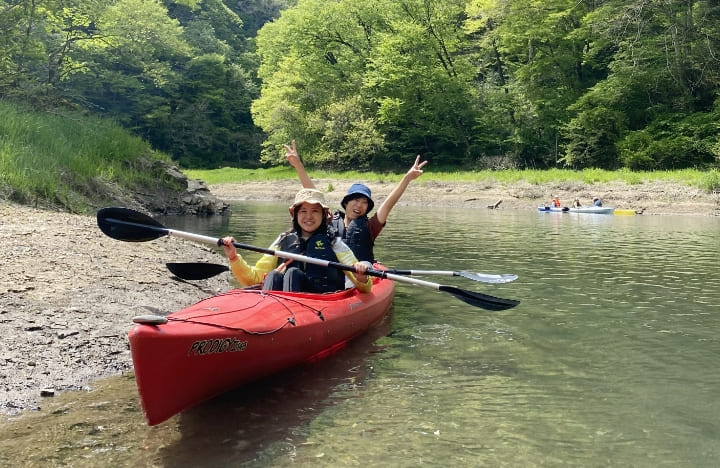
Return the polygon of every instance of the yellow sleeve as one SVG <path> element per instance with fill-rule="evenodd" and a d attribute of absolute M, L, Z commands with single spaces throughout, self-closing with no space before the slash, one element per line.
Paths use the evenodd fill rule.
<path fill-rule="evenodd" d="M 242 286 L 249 286 L 262 283 L 266 274 L 277 266 L 277 258 L 271 255 L 265 254 L 256 262 L 255 266 L 250 267 L 240 254 L 234 261 L 229 262 L 232 273 Z"/>
<path fill-rule="evenodd" d="M 267 254 L 263 255 L 256 263 L 254 267 L 250 267 L 239 253 L 234 261 L 229 262 L 232 273 L 242 286 L 249 286 L 263 283 L 266 274 L 272 270 L 277 266 L 277 257 Z M 272 250 L 277 250 L 278 246 L 278 241 L 277 239 L 270 248 Z"/>
<path fill-rule="evenodd" d="M 353 265 L 358 262 L 358 261 L 351 249 L 339 238 L 337 238 L 333 242 L 332 247 L 340 263 L 348 265 Z M 353 272 L 348 271 L 344 271 L 345 274 L 352 282 L 359 291 L 365 293 L 370 292 L 372 287 L 372 279 L 369 275 L 367 279 L 364 283 L 359 282 Z"/>

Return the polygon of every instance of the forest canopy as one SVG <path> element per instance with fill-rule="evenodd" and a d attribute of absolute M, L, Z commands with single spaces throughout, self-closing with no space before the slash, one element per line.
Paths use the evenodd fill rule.
<path fill-rule="evenodd" d="M 640 170 L 719 167 L 720 154 L 720 5 L 717 1 L 417 0 L 0 0 L 0 100 L 29 103 L 37 109 L 68 107 L 113 119 L 187 167 L 253 166 L 283 164 L 281 145 L 295 139 L 307 165 L 319 167 L 388 170 L 406 166 L 418 153 L 433 161 L 434 167 L 483 168 L 625 168 Z"/>

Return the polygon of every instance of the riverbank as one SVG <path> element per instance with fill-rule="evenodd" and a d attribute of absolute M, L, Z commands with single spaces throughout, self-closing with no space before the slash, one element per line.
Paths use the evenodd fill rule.
<path fill-rule="evenodd" d="M 134 316 L 149 313 L 165 314 L 229 288 L 228 274 L 198 283 L 181 282 L 165 269 L 165 262 L 190 261 L 224 262 L 224 258 L 210 248 L 176 238 L 163 238 L 144 243 L 125 243 L 108 238 L 98 229 L 94 217 L 37 209 L 0 201 L 0 251 L 4 252 L 0 280 L 0 377 L 0 413 L 13 416 L 25 409 L 43 406 L 43 394 L 89 388 L 96 379 L 126 372 L 133 368 L 126 338 Z M 553 184 L 542 186 L 526 184 L 487 186 L 441 183 L 420 178 L 410 186 L 397 206 L 450 206 L 485 210 L 500 200 L 499 210 L 518 210 L 533 212 L 553 194 L 568 203 L 577 195 L 587 204 L 593 196 L 600 196 L 606 205 L 632 209 L 645 209 L 644 215 L 676 214 L 705 216 L 720 215 L 720 194 L 707 194 L 691 187 L 659 183 L 632 185 L 610 184 L 592 186 Z M 254 200 L 277 201 L 290 204 L 299 186 L 296 180 L 288 179 L 264 183 L 210 185 L 211 193 L 226 201 Z M 332 186 L 327 199 L 336 207 L 352 181 L 319 180 L 315 184 L 325 191 Z M 390 193 L 394 184 L 372 183 L 373 197 L 377 205 Z"/>
<path fill-rule="evenodd" d="M 225 275 L 197 284 L 179 281 L 166 270 L 165 262 L 198 261 L 222 262 L 223 258 L 210 249 L 183 240 L 164 238 L 144 243 L 124 243 L 105 236 L 98 228 L 94 217 L 42 210 L 0 201 L 0 250 L 3 254 L 0 286 L 0 414 L 11 415 L 42 406 L 44 396 L 58 392 L 91 388 L 92 382 L 100 378 L 120 374 L 133 368 L 126 337 L 134 316 L 151 313 L 168 313 L 230 287 Z"/>
<path fill-rule="evenodd" d="M 502 200 L 498 208 L 506 210 L 535 211 L 538 206 L 549 202 L 552 196 L 558 196 L 563 204 L 569 206 L 577 196 L 585 206 L 591 204 L 593 197 L 600 197 L 605 206 L 642 211 L 646 215 L 683 215 L 720 216 L 720 193 L 708 193 L 686 185 L 663 182 L 653 182 L 631 185 L 621 182 L 588 185 L 576 182 L 544 184 L 539 185 L 520 182 L 511 184 L 469 183 L 460 182 L 450 183 L 423 180 L 423 176 L 410 184 L 397 206 L 461 207 L 471 209 L 484 209 Z M 300 185 L 296 179 L 282 179 L 265 182 L 252 182 L 215 184 L 209 186 L 211 193 L 226 201 L 259 200 L 285 202 L 290 204 Z M 342 198 L 351 184 L 356 181 L 344 180 L 314 179 L 315 186 L 327 193 L 328 202 L 334 207 L 339 207 Z M 391 191 L 396 183 L 373 183 L 367 183 L 371 188 L 376 207 Z"/>

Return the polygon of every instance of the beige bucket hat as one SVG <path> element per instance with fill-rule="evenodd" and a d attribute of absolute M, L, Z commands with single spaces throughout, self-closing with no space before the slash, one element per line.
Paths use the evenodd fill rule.
<path fill-rule="evenodd" d="M 325 210 L 329 209 L 326 202 L 324 194 L 320 191 L 315 189 L 303 188 L 296 194 L 294 202 L 289 208 L 290 215 L 294 217 L 294 212 L 296 208 L 303 203 L 316 204 L 320 204 Z"/>

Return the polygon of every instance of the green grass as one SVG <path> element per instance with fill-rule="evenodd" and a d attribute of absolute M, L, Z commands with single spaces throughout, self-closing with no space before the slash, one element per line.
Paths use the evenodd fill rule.
<path fill-rule="evenodd" d="M 128 187 L 153 184 L 152 161 L 159 159 L 170 160 L 167 156 L 154 152 L 147 143 L 131 134 L 111 121 L 69 112 L 35 112 L 24 106 L 0 100 L 0 197 L 22 203 L 55 206 L 72 211 L 87 211 L 92 200 L 101 198 L 99 191 L 103 186 L 114 185 Z"/>
<path fill-rule="evenodd" d="M 205 170 L 195 169 L 183 169 L 183 172 L 191 178 L 199 178 L 210 184 L 218 184 L 240 182 L 260 182 L 287 179 L 297 179 L 297 175 L 291 166 L 279 166 L 265 169 L 246 169 L 225 167 L 220 169 Z M 399 181 L 403 174 L 383 174 L 353 171 L 343 172 L 337 172 L 322 170 L 308 170 L 313 178 L 323 178 L 343 180 L 363 180 L 369 182 Z"/>
<path fill-rule="evenodd" d="M 459 182 L 497 182 L 503 184 L 510 184 L 524 181 L 535 185 L 560 182 L 576 182 L 588 184 L 621 181 L 633 185 L 657 181 L 664 181 L 689 185 L 709 192 L 720 189 L 720 172 L 716 170 L 704 171 L 689 169 L 672 171 L 636 172 L 626 170 L 612 171 L 597 169 L 589 169 L 578 171 L 561 169 L 539 170 L 513 170 L 465 172 L 436 172 L 427 166 L 420 183 L 426 183 L 430 181 L 450 183 Z M 189 177 L 202 179 L 210 184 L 269 181 L 284 179 L 293 179 L 297 177 L 294 170 L 290 166 L 267 169 L 248 169 L 226 168 L 211 170 L 183 170 Z M 307 169 L 312 179 L 348 180 L 369 182 L 396 182 L 402 178 L 403 173 L 375 173 L 316 171 Z"/>

